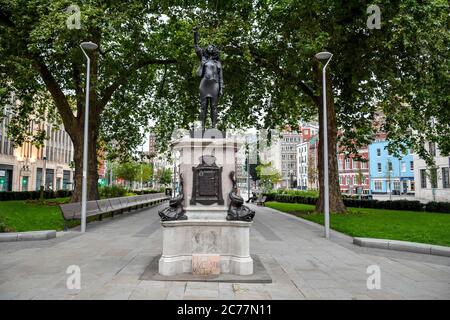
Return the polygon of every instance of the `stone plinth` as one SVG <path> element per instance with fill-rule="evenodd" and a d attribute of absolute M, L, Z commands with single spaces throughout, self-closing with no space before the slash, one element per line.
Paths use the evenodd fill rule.
<path fill-rule="evenodd" d="M 169 276 L 184 273 L 192 273 L 193 257 L 197 255 L 212 256 L 208 259 L 213 261 L 215 256 L 219 255 L 220 259 L 220 273 L 229 273 L 239 275 L 251 275 L 253 272 L 253 261 L 250 255 L 249 244 L 249 232 L 252 222 L 216 220 L 205 220 L 196 219 L 192 220 L 185 220 L 162 222 L 163 232 L 163 250 L 162 255 L 159 261 L 159 274 Z"/>
<path fill-rule="evenodd" d="M 184 137 L 175 142 L 173 149 L 180 151 L 180 171 L 183 175 L 184 183 L 184 209 L 190 209 L 186 207 L 200 206 L 200 204 L 191 205 L 193 186 L 193 172 L 192 168 L 199 165 L 201 156 L 208 155 L 213 155 L 216 161 L 215 162 L 218 167 L 222 167 L 221 177 L 222 183 L 222 196 L 226 208 L 229 204 L 228 194 L 232 188 L 232 183 L 229 177 L 230 171 L 236 171 L 235 156 L 242 143 L 228 138 L 194 138 Z"/>
<path fill-rule="evenodd" d="M 198 204 L 196 205 L 190 205 L 185 208 L 187 216 L 189 220 L 226 220 L 227 212 L 228 207 L 224 206 L 214 205 L 206 205 Z"/>

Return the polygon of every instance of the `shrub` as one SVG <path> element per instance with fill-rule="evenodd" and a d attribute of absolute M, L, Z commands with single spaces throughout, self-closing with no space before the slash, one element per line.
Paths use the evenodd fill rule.
<path fill-rule="evenodd" d="M 133 191 L 134 193 L 139 195 L 146 194 L 160 193 L 161 192 L 160 190 L 150 189 L 146 189 L 142 190 L 135 190 Z"/>
<path fill-rule="evenodd" d="M 386 201 L 363 199 L 358 199 L 354 197 L 343 197 L 344 206 L 351 207 L 364 208 L 387 209 L 395 210 L 420 211 L 450 213 L 450 202 L 430 202 L 425 205 L 418 201 L 402 200 Z M 298 203 L 315 205 L 318 199 L 317 197 L 285 194 L 278 192 L 271 192 L 264 194 L 266 197 L 266 201 L 273 201 L 289 203 Z"/>
<path fill-rule="evenodd" d="M 450 203 L 448 202 L 438 202 L 430 201 L 432 202 L 428 202 L 425 206 L 425 211 L 434 212 L 450 213 Z"/>
<path fill-rule="evenodd" d="M 6 192 L 0 192 L 0 201 L 23 200 L 32 200 L 40 198 L 40 191 L 8 191 Z M 54 191 L 48 190 L 44 192 L 44 199 L 50 199 L 62 197 L 70 197 L 73 191 L 67 190 L 62 190 Z"/>
<path fill-rule="evenodd" d="M 99 193 L 100 197 L 108 198 L 121 197 L 125 196 L 128 191 L 126 188 L 120 185 L 113 185 L 111 186 L 104 186 L 99 188 Z"/>
<path fill-rule="evenodd" d="M 319 194 L 320 193 L 316 190 L 308 190 L 310 191 L 302 190 L 283 189 L 279 189 L 275 191 L 274 192 L 274 193 L 282 195 L 297 196 L 310 197 L 314 198 L 318 198 Z"/>

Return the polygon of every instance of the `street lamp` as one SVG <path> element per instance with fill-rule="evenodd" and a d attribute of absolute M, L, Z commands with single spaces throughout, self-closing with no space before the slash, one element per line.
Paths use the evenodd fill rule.
<path fill-rule="evenodd" d="M 81 232 L 85 232 L 86 228 L 86 218 L 87 196 L 87 179 L 88 157 L 88 132 L 89 110 L 89 102 L 90 68 L 90 59 L 85 50 L 91 51 L 98 48 L 97 44 L 90 42 L 81 42 L 80 47 L 87 60 L 86 83 L 86 97 L 85 108 L 84 131 L 83 159 L 82 187 L 82 197 L 81 228 Z"/>
<path fill-rule="evenodd" d="M 326 69 L 333 56 L 330 52 L 320 52 L 315 55 L 316 58 L 323 63 L 325 63 L 322 70 L 323 97 L 323 135 L 324 150 L 323 154 L 324 162 L 324 206 L 325 234 L 325 238 L 329 238 L 330 219 L 329 214 L 329 185 L 328 162 L 328 143 L 327 120 L 327 114 L 326 85 Z"/>

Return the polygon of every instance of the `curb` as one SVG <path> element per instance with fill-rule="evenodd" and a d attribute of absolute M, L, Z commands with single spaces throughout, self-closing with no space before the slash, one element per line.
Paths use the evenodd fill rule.
<path fill-rule="evenodd" d="M 417 253 L 441 256 L 450 257 L 450 247 L 427 244 L 395 240 L 368 238 L 352 237 L 332 229 L 330 229 L 330 235 L 338 236 L 344 239 L 353 239 L 353 244 L 363 247 L 382 249 L 399 251 Z M 323 228 L 323 226 L 314 222 L 301 218 L 291 214 L 287 213 L 268 207 L 263 207 L 276 213 L 280 213 L 302 222 L 308 225 L 318 228 Z"/>
<path fill-rule="evenodd" d="M 322 231 L 324 228 L 324 226 L 320 224 L 305 219 L 294 215 L 292 214 L 281 211 L 268 207 L 264 206 L 263 208 L 267 209 L 273 212 L 273 213 L 285 215 L 285 216 L 303 223 L 316 229 Z M 353 238 L 350 236 L 338 231 L 334 230 L 330 228 L 330 235 L 341 239 L 347 241 L 351 243 Z M 323 239 L 325 239 L 324 236 Z"/>
<path fill-rule="evenodd" d="M 401 251 L 442 256 L 450 257 L 450 247 L 434 245 L 404 241 L 383 239 L 368 238 L 364 238 L 355 237 L 353 240 L 353 244 L 363 247 L 377 248 L 382 249 Z"/>
<path fill-rule="evenodd" d="M 44 230 L 42 231 L 20 232 L 4 233 L 0 233 L 0 242 L 6 242 L 23 241 L 46 240 L 54 238 L 56 238 L 56 230 Z"/>

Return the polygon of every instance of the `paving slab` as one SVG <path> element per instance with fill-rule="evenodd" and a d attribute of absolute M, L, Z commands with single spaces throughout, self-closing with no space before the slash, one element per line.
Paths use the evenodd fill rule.
<path fill-rule="evenodd" d="M 375 299 L 450 299 L 450 257 L 430 254 L 423 254 L 357 246 L 352 243 L 352 238 L 333 231 L 330 239 L 323 238 L 323 228 L 293 216 L 268 208 L 249 205 L 256 211 L 255 222 L 250 231 L 250 250 L 254 258 L 255 266 L 266 272 L 265 279 L 271 280 L 263 283 L 244 283 L 232 278 L 229 282 L 211 281 L 197 281 L 191 278 L 172 279 L 168 282 L 156 278 L 154 265 L 161 253 L 162 237 L 158 213 L 162 206 L 144 209 L 134 213 L 121 215 L 88 224 L 86 233 L 82 234 L 74 230 L 57 234 L 56 238 L 43 241 L 17 241 L 0 243 L 0 299 L 203 299 L 346 299 L 350 300 Z M 65 270 L 72 265 L 80 266 L 81 289 L 70 290 L 66 287 L 68 275 Z M 379 266 L 381 289 L 367 289 L 368 266 Z M 437 248 L 434 252 L 446 251 L 446 247 Z"/>
<path fill-rule="evenodd" d="M 142 280 L 169 281 L 205 282 L 217 282 L 240 283 L 238 282 L 247 283 L 271 283 L 272 280 L 265 267 L 261 262 L 257 255 L 252 255 L 254 267 L 254 273 L 251 275 L 237 275 L 225 273 L 222 273 L 218 275 L 196 275 L 188 273 L 171 276 L 163 276 L 158 273 L 158 262 L 160 258 L 160 255 L 154 257 L 139 279 Z"/>

